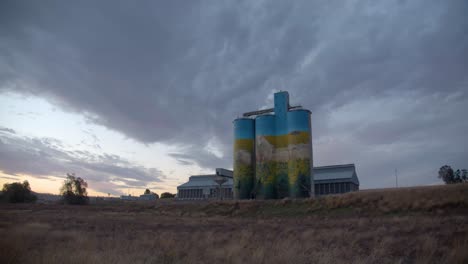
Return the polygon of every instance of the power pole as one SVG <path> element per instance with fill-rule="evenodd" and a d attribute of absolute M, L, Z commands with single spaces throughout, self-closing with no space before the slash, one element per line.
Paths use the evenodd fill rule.
<path fill-rule="evenodd" d="M 395 176 L 396 184 L 396 188 L 398 188 L 398 178 L 397 169 L 395 169 Z"/>

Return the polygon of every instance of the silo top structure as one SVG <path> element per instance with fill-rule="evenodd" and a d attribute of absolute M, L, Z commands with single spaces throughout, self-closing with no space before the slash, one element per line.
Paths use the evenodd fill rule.
<path fill-rule="evenodd" d="M 283 91 L 274 94 L 274 108 L 244 113 L 242 118 L 234 120 L 235 137 L 234 148 L 234 196 L 238 199 L 256 198 L 261 199 L 272 199 L 288 197 L 296 198 L 313 196 L 312 186 L 313 178 L 311 169 L 313 165 L 312 158 L 312 148 L 310 111 L 298 106 L 289 106 L 289 92 Z"/>

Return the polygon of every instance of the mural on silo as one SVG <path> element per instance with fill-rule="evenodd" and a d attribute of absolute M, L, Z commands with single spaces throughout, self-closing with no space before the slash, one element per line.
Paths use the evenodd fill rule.
<path fill-rule="evenodd" d="M 310 111 L 289 106 L 289 94 L 286 92 L 279 92 L 274 94 L 275 106 L 271 111 L 275 114 L 266 114 L 262 111 L 251 112 L 243 115 L 256 115 L 254 123 L 255 132 L 254 149 L 255 156 L 252 164 L 255 164 L 254 179 L 251 195 L 259 199 L 280 199 L 286 197 L 297 198 L 313 196 L 313 191 L 311 187 L 313 182 L 312 169 L 313 165 L 312 158 L 312 145 L 310 115 Z M 234 148 L 236 153 L 239 146 L 236 140 Z M 236 169 L 239 165 L 234 164 L 234 175 L 236 175 Z M 235 157 L 235 161 L 239 160 Z"/>
<path fill-rule="evenodd" d="M 234 197 L 237 199 L 247 199 L 251 198 L 254 184 L 254 174 L 255 176 L 254 167 L 254 143 L 255 135 L 254 120 L 241 118 L 234 121 L 235 132 L 234 145 L 234 171 L 233 175 L 234 185 Z"/>
<path fill-rule="evenodd" d="M 256 169 L 254 193 L 255 197 L 262 199 L 272 199 L 276 197 L 276 190 L 275 186 L 276 180 L 274 158 L 275 149 L 274 144 L 275 118 L 273 115 L 264 115 L 260 116 L 257 116 L 255 123 L 256 135 L 255 145 L 256 163 Z"/>
<path fill-rule="evenodd" d="M 310 112 L 306 110 L 293 110 L 293 111 L 288 112 L 288 166 L 289 192 L 289 197 L 296 198 L 307 197 L 312 196 L 312 177 L 311 173 L 312 163 L 311 133 L 310 124 Z"/>

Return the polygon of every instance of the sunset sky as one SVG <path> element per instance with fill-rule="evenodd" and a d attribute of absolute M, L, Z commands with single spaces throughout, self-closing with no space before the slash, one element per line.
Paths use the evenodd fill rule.
<path fill-rule="evenodd" d="M 146 187 L 158 193 L 165 191 L 176 192 L 176 186 L 186 181 L 190 175 L 213 172 L 216 167 L 232 168 L 232 120 L 245 112 L 272 106 L 274 91 L 288 90 L 292 105 L 300 105 L 312 111 L 314 166 L 355 163 L 362 189 L 393 187 L 397 168 L 400 186 L 440 184 L 436 171 L 446 163 L 455 168 L 468 168 L 468 30 L 468 1 L 412 1 L 68 1 L 0 1 L 0 184 L 27 179 L 35 192 L 57 193 L 68 171 L 88 180 L 91 195 L 120 195 L 126 193 L 140 194 Z"/>

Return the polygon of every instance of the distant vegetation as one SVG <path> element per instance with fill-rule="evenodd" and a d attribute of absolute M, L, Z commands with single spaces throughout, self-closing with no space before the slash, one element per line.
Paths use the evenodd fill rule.
<path fill-rule="evenodd" d="M 163 192 L 165 193 L 162 193 L 160 197 L 161 199 L 170 198 L 174 198 L 175 196 L 176 195 L 168 192 Z"/>
<path fill-rule="evenodd" d="M 158 200 L 159 196 L 157 193 L 153 192 L 152 192 L 148 189 L 146 189 L 144 193 L 144 195 L 150 195 L 150 194 L 155 196 L 156 200 L 157 198 Z"/>
<path fill-rule="evenodd" d="M 9 184 L 4 184 L 0 198 L 1 200 L 6 201 L 12 203 L 27 203 L 34 202 L 38 199 L 37 198 L 31 191 L 31 189 L 28 181 L 24 181 L 23 183 L 18 182 Z"/>
<path fill-rule="evenodd" d="M 444 165 L 439 169 L 438 176 L 441 179 L 447 184 L 452 184 L 466 182 L 468 181 L 468 177 L 467 170 L 465 169 L 461 169 L 463 170 L 458 169 L 455 171 L 448 165 Z"/>
<path fill-rule="evenodd" d="M 61 188 L 60 193 L 64 202 L 68 204 L 79 205 L 88 204 L 89 200 L 86 189 L 88 186 L 87 182 L 83 179 L 79 177 L 76 177 L 74 173 L 68 173 L 65 182 Z"/>

